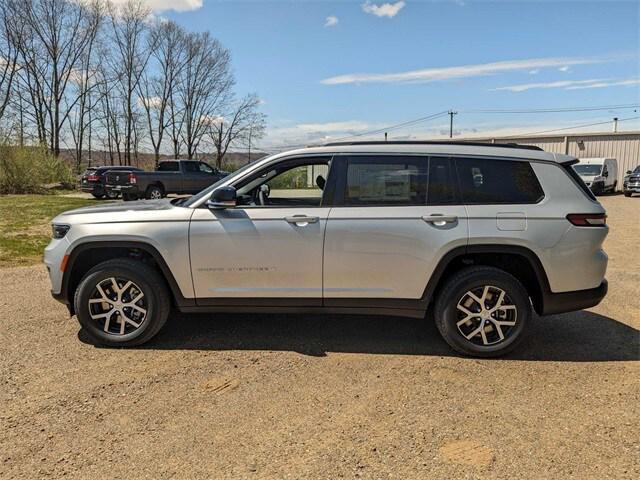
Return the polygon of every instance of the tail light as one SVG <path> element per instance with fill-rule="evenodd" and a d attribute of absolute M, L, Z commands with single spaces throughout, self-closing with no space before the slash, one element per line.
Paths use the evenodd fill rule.
<path fill-rule="evenodd" d="M 87 180 L 90 181 L 99 181 L 99 176 L 94 174 L 90 174 L 87 176 Z"/>
<path fill-rule="evenodd" d="M 574 226 L 593 227 L 599 227 L 606 226 L 606 222 L 607 214 L 570 214 L 566 217 Z"/>
<path fill-rule="evenodd" d="M 129 183 L 132 184 L 137 184 L 137 178 L 135 174 L 133 173 L 129 173 L 128 178 Z"/>

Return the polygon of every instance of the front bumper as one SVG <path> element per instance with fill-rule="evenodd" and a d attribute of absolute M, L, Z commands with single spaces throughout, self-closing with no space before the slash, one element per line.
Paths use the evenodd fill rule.
<path fill-rule="evenodd" d="M 608 290 L 608 283 L 605 278 L 598 287 L 592 289 L 558 293 L 546 293 L 543 297 L 543 311 L 539 314 L 544 315 L 549 315 L 576 311 L 592 307 L 598 305 L 606 295 Z"/>
<path fill-rule="evenodd" d="M 640 193 L 640 182 L 637 182 L 633 183 L 625 183 L 623 186 L 623 191 L 625 192 L 629 192 Z"/>

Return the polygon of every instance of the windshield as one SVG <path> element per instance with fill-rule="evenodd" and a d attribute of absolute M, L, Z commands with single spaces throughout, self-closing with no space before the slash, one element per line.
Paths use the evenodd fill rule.
<path fill-rule="evenodd" d="M 632 173 L 640 173 L 640 166 L 637 166 L 633 171 Z"/>
<path fill-rule="evenodd" d="M 188 198 L 182 203 L 178 206 L 188 207 L 199 201 L 201 199 L 209 195 L 219 186 L 235 178 L 240 175 L 245 171 L 254 166 L 255 166 L 256 162 L 254 161 L 245 165 L 231 173 L 227 176 L 221 179 L 200 192 Z"/>
<path fill-rule="evenodd" d="M 580 175 L 587 176 L 591 176 L 600 175 L 602 168 L 602 164 L 578 164 L 573 166 L 576 172 Z"/>

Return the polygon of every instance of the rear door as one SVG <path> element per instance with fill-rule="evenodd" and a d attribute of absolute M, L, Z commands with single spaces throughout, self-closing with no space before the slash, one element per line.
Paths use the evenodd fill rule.
<path fill-rule="evenodd" d="M 449 158 L 418 155 L 346 155 L 334 157 L 332 168 L 339 168 L 335 205 L 330 212 L 325 239 L 324 270 L 324 297 L 326 306 L 345 307 L 361 305 L 364 298 L 368 305 L 375 304 L 371 299 L 380 299 L 382 303 L 392 299 L 405 299 L 408 307 L 423 297 L 427 282 L 442 256 L 453 248 L 466 245 L 468 237 L 468 221 L 465 207 L 459 203 L 453 163 Z"/>

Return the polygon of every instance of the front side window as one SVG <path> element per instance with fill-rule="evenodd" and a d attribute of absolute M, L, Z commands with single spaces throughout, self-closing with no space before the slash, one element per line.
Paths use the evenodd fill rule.
<path fill-rule="evenodd" d="M 201 162 L 197 165 L 199 166 L 199 171 L 203 173 L 211 174 L 213 173 L 213 169 L 207 164 L 203 162 Z"/>
<path fill-rule="evenodd" d="M 248 180 L 237 186 L 238 205 L 257 207 L 307 206 L 316 207 L 320 206 L 327 181 L 329 168 L 329 159 L 311 159 L 307 162 L 299 161 L 282 163 L 263 170 L 259 172 Z"/>
<path fill-rule="evenodd" d="M 458 158 L 456 162 L 461 194 L 463 202 L 467 204 L 536 204 L 544 198 L 544 193 L 536 176 L 529 162 L 523 161 L 498 160 L 467 158 Z"/>
<path fill-rule="evenodd" d="M 196 173 L 200 172 L 199 165 L 197 162 L 183 162 L 183 171 L 187 173 Z"/>

